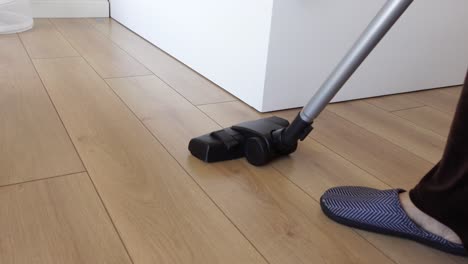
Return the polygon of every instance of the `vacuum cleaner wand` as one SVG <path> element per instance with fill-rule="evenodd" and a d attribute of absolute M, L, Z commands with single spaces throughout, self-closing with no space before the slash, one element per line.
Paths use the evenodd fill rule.
<path fill-rule="evenodd" d="M 286 120 L 278 117 L 272 117 L 243 123 L 193 139 L 189 142 L 189 150 L 196 157 L 206 162 L 213 162 L 229 160 L 244 157 L 252 164 L 258 166 L 264 165 L 275 158 L 293 153 L 297 148 L 299 140 L 303 141 L 312 130 L 313 120 L 319 115 L 372 51 L 414 0 L 388 0 L 345 56 L 311 99 L 297 116 L 291 124 Z"/>

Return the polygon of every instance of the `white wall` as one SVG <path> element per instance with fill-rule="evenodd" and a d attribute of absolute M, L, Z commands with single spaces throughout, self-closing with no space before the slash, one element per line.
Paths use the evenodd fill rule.
<path fill-rule="evenodd" d="M 261 107 L 265 74 L 273 0 L 173 0 L 111 0 L 111 11 L 112 17 L 167 52 L 230 92 L 256 107 Z"/>
<path fill-rule="evenodd" d="M 109 2 L 106 0 L 31 0 L 32 9 L 34 17 L 109 17 Z"/>
<path fill-rule="evenodd" d="M 454 85 L 462 84 L 468 65 L 468 0 L 424 0 L 414 1 L 412 5 L 339 93 L 334 100 L 338 101 Z M 303 106 L 319 87 L 355 40 L 383 5 L 386 0 L 328 0 L 324 1 L 276 0 L 274 7 L 267 76 L 264 92 L 264 102 L 261 110 L 266 111 Z"/>
<path fill-rule="evenodd" d="M 270 111 L 301 106 L 305 104 L 382 6 L 386 0 L 196 0 L 111 0 L 112 17 L 222 87 L 259 111 Z M 468 0 L 419 0 L 414 2 L 408 11 L 389 33 L 337 96 L 334 100 L 346 100 L 461 84 L 468 65 L 468 22 L 467 18 Z"/>

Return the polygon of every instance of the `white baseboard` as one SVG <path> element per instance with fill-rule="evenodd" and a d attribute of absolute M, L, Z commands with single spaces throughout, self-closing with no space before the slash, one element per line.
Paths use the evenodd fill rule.
<path fill-rule="evenodd" d="M 64 0 L 32 0 L 31 4 L 32 6 L 33 16 L 38 18 L 42 17 L 53 18 L 82 17 L 109 17 L 109 2 L 106 0 L 99 1 L 95 0 L 91 1 L 85 0 L 81 1 L 75 0 L 76 1 Z"/>

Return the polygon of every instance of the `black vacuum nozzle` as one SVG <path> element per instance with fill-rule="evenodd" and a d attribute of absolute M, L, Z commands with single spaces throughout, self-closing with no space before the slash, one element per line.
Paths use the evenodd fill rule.
<path fill-rule="evenodd" d="M 258 166 L 264 165 L 278 156 L 288 155 L 294 152 L 297 147 L 297 141 L 304 138 L 312 129 L 311 125 L 298 122 L 299 115 L 291 126 L 287 120 L 277 117 L 272 117 L 246 122 L 221 130 L 192 139 L 189 144 L 189 151 L 197 158 L 206 162 L 215 162 L 235 159 L 245 157 L 252 164 Z M 292 127 L 289 131 L 299 135 L 288 135 L 287 132 Z M 305 129 L 298 130 L 298 124 Z"/>
<path fill-rule="evenodd" d="M 225 128 L 227 129 L 217 131 L 192 139 L 189 144 L 189 149 L 192 154 L 199 159 L 206 162 L 215 162 L 235 159 L 240 158 L 244 156 L 243 149 L 241 144 L 244 140 L 243 136 L 239 133 L 235 131 L 230 128 Z"/>

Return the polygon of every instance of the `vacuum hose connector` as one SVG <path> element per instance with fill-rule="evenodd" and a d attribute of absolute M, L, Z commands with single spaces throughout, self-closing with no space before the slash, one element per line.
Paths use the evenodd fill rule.
<path fill-rule="evenodd" d="M 275 147 L 277 151 L 284 155 L 291 154 L 297 149 L 298 141 L 303 141 L 309 134 L 313 129 L 311 122 L 307 122 L 303 120 L 300 114 L 298 114 L 292 123 L 288 127 L 277 130 L 272 132 L 272 136 Z"/>

